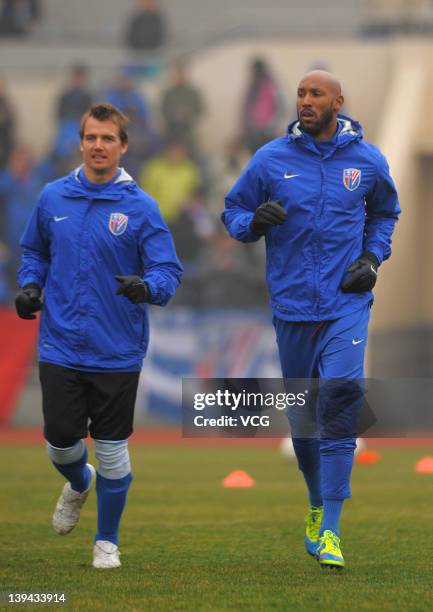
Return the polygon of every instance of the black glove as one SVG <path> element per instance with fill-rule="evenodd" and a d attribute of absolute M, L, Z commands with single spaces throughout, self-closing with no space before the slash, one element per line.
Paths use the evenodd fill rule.
<path fill-rule="evenodd" d="M 348 268 L 350 275 L 346 281 L 342 283 L 341 288 L 343 292 L 363 293 L 372 290 L 376 284 L 377 276 L 377 270 L 379 266 L 379 263 L 376 257 L 373 253 L 367 251 L 363 253 L 361 257 Z"/>
<path fill-rule="evenodd" d="M 256 210 L 251 225 L 251 231 L 258 236 L 264 235 L 271 226 L 282 225 L 286 219 L 287 213 L 283 207 L 280 199 L 275 201 L 271 201 L 261 204 Z"/>
<path fill-rule="evenodd" d="M 16 312 L 20 318 L 28 320 L 36 319 L 36 317 L 33 313 L 41 310 L 43 305 L 40 299 L 42 291 L 36 284 L 27 284 L 17 295 L 15 301 Z"/>
<path fill-rule="evenodd" d="M 128 275 L 124 276 L 118 275 L 114 277 L 121 285 L 117 288 L 116 295 L 123 295 L 130 301 L 135 304 L 149 302 L 151 298 L 151 293 L 148 284 L 142 280 L 138 275 Z"/>

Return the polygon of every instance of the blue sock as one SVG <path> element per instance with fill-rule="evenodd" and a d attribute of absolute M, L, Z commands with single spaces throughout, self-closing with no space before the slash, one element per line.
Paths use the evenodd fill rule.
<path fill-rule="evenodd" d="M 320 468 L 316 472 L 303 473 L 305 481 L 307 485 L 310 506 L 319 507 L 323 505 L 323 502 L 321 492 L 321 472 Z"/>
<path fill-rule="evenodd" d="M 353 463 L 354 451 L 356 447 L 356 442 L 355 438 L 349 438 L 345 439 L 324 439 L 320 440 L 320 455 L 322 475 L 322 490 L 323 498 L 329 500 L 337 500 L 346 499 L 351 497 L 350 484 L 350 479 Z"/>
<path fill-rule="evenodd" d="M 330 530 L 339 535 L 340 531 L 340 518 L 343 506 L 344 499 L 340 499 L 336 500 L 332 499 L 323 499 L 323 514 L 319 536 L 322 536 L 325 530 Z"/>
<path fill-rule="evenodd" d="M 52 459 L 52 462 L 55 467 L 70 483 L 73 490 L 81 493 L 88 489 L 90 484 L 91 476 L 89 469 L 86 466 L 88 454 L 87 449 L 84 444 L 84 450 L 83 454 L 79 460 L 71 463 L 63 464 L 59 464 Z"/>
<path fill-rule="evenodd" d="M 320 440 L 320 446 L 322 473 L 322 488 L 324 500 L 324 512 L 321 525 L 320 536 L 327 528 L 339 535 L 340 530 L 339 525 L 344 499 L 350 498 L 351 494 L 350 489 L 350 478 L 353 462 L 354 450 L 356 446 L 356 442 L 355 438 L 343 438 L 339 439 L 324 439 Z"/>
<path fill-rule="evenodd" d="M 118 533 L 121 516 L 125 505 L 128 489 L 132 480 L 132 475 L 130 474 L 118 479 L 108 479 L 97 473 L 96 486 L 98 514 L 98 529 L 94 540 L 106 540 L 118 545 Z"/>
<path fill-rule="evenodd" d="M 293 445 L 298 462 L 299 469 L 302 471 L 308 490 L 309 502 L 311 506 L 318 507 L 322 505 L 321 476 L 320 453 L 320 443 L 318 439 L 312 438 L 292 438 Z"/>

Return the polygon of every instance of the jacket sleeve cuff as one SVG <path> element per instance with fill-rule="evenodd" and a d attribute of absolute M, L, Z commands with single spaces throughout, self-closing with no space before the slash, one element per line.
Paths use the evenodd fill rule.
<path fill-rule="evenodd" d="M 365 244 L 364 253 L 365 254 L 369 253 L 375 257 L 377 261 L 377 265 L 379 265 L 386 259 L 383 255 L 383 253 L 382 248 L 378 247 L 379 246 L 373 245 Z"/>
<path fill-rule="evenodd" d="M 237 218 L 232 221 L 227 221 L 226 213 L 223 213 L 223 221 L 232 237 L 240 241 L 245 243 L 258 241 L 261 236 L 258 236 L 251 231 L 251 226 L 254 215 L 252 212 L 245 212 L 242 214 L 237 216 Z"/>
<path fill-rule="evenodd" d="M 166 294 L 163 287 L 162 287 L 153 279 L 144 277 L 142 282 L 146 283 L 150 292 L 150 297 L 148 303 L 161 306 L 167 303 L 171 296 Z"/>
<path fill-rule="evenodd" d="M 363 256 L 373 263 L 376 267 L 379 267 L 381 262 L 380 261 L 379 259 L 373 251 L 364 251 Z"/>
<path fill-rule="evenodd" d="M 23 288 L 29 285 L 33 285 L 37 286 L 41 291 L 43 287 L 41 283 L 39 278 L 33 275 L 29 275 L 24 278 L 20 278 L 20 280 L 19 284 L 20 288 Z"/>

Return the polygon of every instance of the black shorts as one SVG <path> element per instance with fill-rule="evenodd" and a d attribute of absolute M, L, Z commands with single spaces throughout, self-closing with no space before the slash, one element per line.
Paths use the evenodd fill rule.
<path fill-rule="evenodd" d="M 52 445 L 61 448 L 70 447 L 90 433 L 92 438 L 113 441 L 128 439 L 133 430 L 134 409 L 139 377 L 139 372 L 96 373 L 77 370 L 41 362 L 39 368 L 42 393 L 44 424 L 44 436 Z"/>

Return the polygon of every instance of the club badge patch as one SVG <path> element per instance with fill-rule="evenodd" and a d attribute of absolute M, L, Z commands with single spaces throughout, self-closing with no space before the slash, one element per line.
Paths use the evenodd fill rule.
<path fill-rule="evenodd" d="M 346 189 L 350 191 L 354 191 L 359 187 L 361 178 L 361 170 L 355 168 L 343 169 L 343 183 Z"/>
<path fill-rule="evenodd" d="M 119 236 L 124 233 L 127 227 L 128 221 L 128 216 L 121 213 L 115 212 L 117 213 L 111 213 L 109 221 L 109 228 L 111 232 L 114 236 Z"/>

